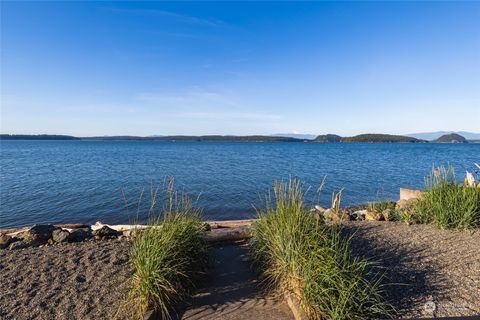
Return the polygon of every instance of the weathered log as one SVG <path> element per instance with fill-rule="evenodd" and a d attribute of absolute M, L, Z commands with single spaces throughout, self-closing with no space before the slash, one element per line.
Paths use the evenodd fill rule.
<path fill-rule="evenodd" d="M 212 243 L 219 242 L 223 242 L 243 240 L 247 239 L 251 237 L 251 225 L 244 225 L 230 228 L 221 228 L 213 229 L 206 233 L 206 241 Z"/>
<path fill-rule="evenodd" d="M 73 229 L 86 228 L 90 227 L 90 225 L 84 224 L 54 224 L 55 227 L 59 227 L 63 229 Z"/>
<path fill-rule="evenodd" d="M 3 235 L 14 235 L 24 231 L 27 231 L 32 227 L 30 226 L 26 227 L 21 227 L 17 228 L 5 229 L 0 230 L 0 234 Z"/>
<path fill-rule="evenodd" d="M 93 225 L 91 226 L 92 230 L 95 230 L 100 229 L 105 226 L 117 231 L 125 231 L 137 229 L 144 229 L 150 227 L 149 225 L 142 225 L 138 224 L 128 225 L 115 225 L 105 224 L 99 221 L 98 221 Z"/>
<path fill-rule="evenodd" d="M 236 220 L 216 221 L 206 221 L 207 225 L 208 223 L 212 229 L 221 228 L 229 228 L 241 226 L 246 225 L 250 225 L 257 219 L 245 219 L 243 220 Z"/>

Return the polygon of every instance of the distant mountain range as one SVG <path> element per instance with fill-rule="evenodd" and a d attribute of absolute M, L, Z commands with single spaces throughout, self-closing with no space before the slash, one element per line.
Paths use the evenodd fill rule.
<path fill-rule="evenodd" d="M 476 133 L 463 131 L 439 131 L 435 132 L 430 132 L 418 133 L 406 134 L 406 136 L 413 137 L 419 139 L 430 141 L 435 140 L 439 138 L 444 135 L 451 134 L 457 134 L 463 136 L 465 139 L 470 140 L 480 140 L 480 133 Z"/>

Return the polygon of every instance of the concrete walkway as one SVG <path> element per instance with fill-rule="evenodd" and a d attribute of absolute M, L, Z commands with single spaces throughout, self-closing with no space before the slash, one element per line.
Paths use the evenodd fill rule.
<path fill-rule="evenodd" d="M 277 301 L 270 297 L 265 296 L 258 282 L 258 278 L 252 269 L 248 257 L 248 249 L 244 243 L 233 243 L 225 244 L 212 248 L 212 266 L 211 271 L 203 286 L 198 289 L 191 302 L 180 318 L 189 320 L 202 319 L 253 319 L 257 320 L 268 319 L 284 320 L 294 318 L 286 303 Z"/>

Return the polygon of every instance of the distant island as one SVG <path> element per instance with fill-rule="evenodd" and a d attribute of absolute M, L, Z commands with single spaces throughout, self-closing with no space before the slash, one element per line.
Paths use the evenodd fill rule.
<path fill-rule="evenodd" d="M 438 143 L 467 143 L 465 142 L 478 143 L 480 141 L 476 140 L 467 140 L 464 136 L 454 133 L 444 135 L 433 141 L 429 141 L 408 136 L 401 135 L 379 134 L 362 134 L 350 137 L 342 137 L 338 135 L 332 134 L 319 135 L 312 139 L 288 137 L 273 135 L 253 135 L 245 136 L 223 135 L 213 135 L 191 136 L 184 135 L 164 136 L 107 136 L 85 137 L 78 137 L 66 135 L 46 135 L 48 134 L 32 135 L 0 134 L 0 140 L 66 140 L 107 141 L 123 140 L 140 141 L 169 141 L 173 142 L 178 141 L 219 142 L 305 142 L 328 143 L 351 143 L 355 142 L 372 143 L 425 143 L 429 142 Z"/>
<path fill-rule="evenodd" d="M 447 134 L 443 135 L 434 141 L 434 142 L 441 143 L 466 143 L 468 142 L 465 137 L 462 136 L 458 134 L 452 133 L 451 134 Z"/>
<path fill-rule="evenodd" d="M 466 139 L 470 142 L 476 140 L 480 140 L 480 133 L 471 132 L 465 131 L 437 131 L 435 132 L 430 132 L 414 133 L 404 134 L 407 136 L 412 137 L 423 140 L 432 141 L 436 140 L 442 136 L 444 135 L 451 134 L 457 134 L 464 137 Z"/>
<path fill-rule="evenodd" d="M 376 142 L 393 143 L 411 143 L 428 142 L 426 141 L 411 137 L 398 135 L 380 134 L 362 134 L 357 136 L 349 137 L 345 137 L 341 139 L 341 142 L 367 142 L 372 143 Z"/>
<path fill-rule="evenodd" d="M 81 140 L 81 138 L 73 137 L 75 136 L 61 135 L 55 135 L 41 134 L 37 135 L 11 134 L 0 134 L 0 140 Z"/>
<path fill-rule="evenodd" d="M 77 137 L 65 135 L 18 135 L 0 134 L 0 140 L 100 140 L 104 141 L 121 140 L 158 141 L 213 141 L 236 142 L 303 142 L 307 140 L 287 137 L 254 135 L 248 136 L 228 136 L 216 135 L 194 136 L 185 136 L 181 135 L 169 136 L 149 136 L 145 137 L 137 136 L 107 136 L 85 137 Z"/>
<path fill-rule="evenodd" d="M 341 136 L 333 134 L 327 134 L 325 135 L 320 135 L 316 137 L 313 141 L 318 142 L 341 142 L 342 138 Z"/>

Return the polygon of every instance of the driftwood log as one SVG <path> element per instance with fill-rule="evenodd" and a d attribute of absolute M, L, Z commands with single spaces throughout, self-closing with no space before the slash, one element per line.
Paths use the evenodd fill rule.
<path fill-rule="evenodd" d="M 211 243 L 220 242 L 238 241 L 247 239 L 251 237 L 251 225 L 243 225 L 229 228 L 221 228 L 213 229 L 206 233 L 206 241 Z"/>

